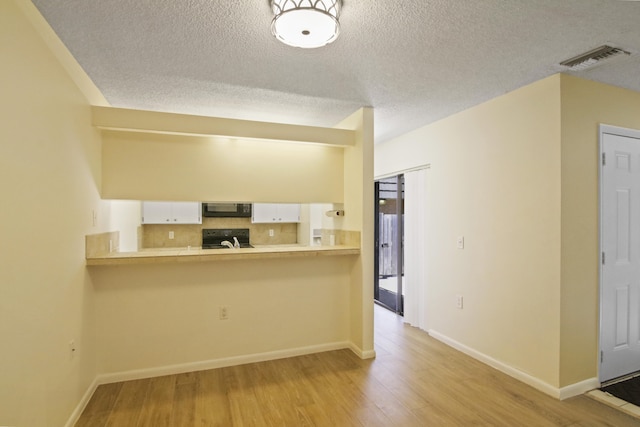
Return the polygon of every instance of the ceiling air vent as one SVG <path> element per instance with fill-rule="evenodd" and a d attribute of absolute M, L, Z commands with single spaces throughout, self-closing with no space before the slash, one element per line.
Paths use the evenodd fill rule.
<path fill-rule="evenodd" d="M 618 48 L 613 47 L 606 45 L 604 45 L 573 58 L 561 62 L 560 65 L 567 67 L 574 71 L 579 71 L 591 68 L 602 61 L 610 59 L 621 54 L 629 55 L 630 53 Z"/>

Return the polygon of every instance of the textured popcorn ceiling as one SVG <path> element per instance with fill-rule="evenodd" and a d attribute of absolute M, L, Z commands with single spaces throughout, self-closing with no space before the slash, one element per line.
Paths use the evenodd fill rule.
<path fill-rule="evenodd" d="M 632 53 L 575 75 L 640 91 L 640 1 L 603 0 L 343 0 L 340 38 L 333 44 L 316 50 L 302 50 L 281 44 L 270 34 L 271 11 L 267 0 L 33 0 L 35 4 L 112 106 L 193 114 L 322 126 L 332 126 L 363 105 L 375 108 L 375 138 L 378 143 L 563 70 L 557 63 L 604 44 L 620 47 Z"/>

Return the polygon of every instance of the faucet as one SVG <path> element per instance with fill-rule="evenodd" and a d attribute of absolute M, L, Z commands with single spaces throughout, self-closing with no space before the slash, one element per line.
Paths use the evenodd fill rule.
<path fill-rule="evenodd" d="M 233 245 L 230 241 L 226 240 L 225 240 L 220 243 L 221 245 L 232 249 L 235 248 L 240 248 L 240 244 L 237 238 L 235 237 L 233 237 L 234 244 L 233 242 Z"/>
<path fill-rule="evenodd" d="M 220 243 L 221 245 L 232 249 L 234 248 L 234 245 L 230 242 L 226 240 Z"/>

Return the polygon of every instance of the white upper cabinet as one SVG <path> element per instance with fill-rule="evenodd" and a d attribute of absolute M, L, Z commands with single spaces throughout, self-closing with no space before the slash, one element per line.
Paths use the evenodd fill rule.
<path fill-rule="evenodd" d="M 172 205 L 172 215 L 174 222 L 184 224 L 202 224 L 201 207 L 201 202 L 173 202 Z"/>
<path fill-rule="evenodd" d="M 300 222 L 300 204 L 271 204 L 255 203 L 252 208 L 252 223 L 296 223 Z"/>
<path fill-rule="evenodd" d="M 143 201 L 141 210 L 142 214 L 142 224 L 202 224 L 201 209 L 201 202 L 165 202 Z"/>

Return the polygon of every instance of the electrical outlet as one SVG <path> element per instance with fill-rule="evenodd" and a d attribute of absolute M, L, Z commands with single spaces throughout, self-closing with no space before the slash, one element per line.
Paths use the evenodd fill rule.
<path fill-rule="evenodd" d="M 456 298 L 456 306 L 458 309 L 462 309 L 463 307 L 463 296 L 461 295 L 457 295 Z"/>
<path fill-rule="evenodd" d="M 169 231 L 169 239 L 174 239 L 174 231 Z"/>
<path fill-rule="evenodd" d="M 269 229 L 269 237 L 274 237 L 274 229 Z"/>
<path fill-rule="evenodd" d="M 229 318 L 229 314 L 228 307 L 226 306 L 220 306 L 219 309 L 219 319 L 222 320 L 228 320 Z"/>

